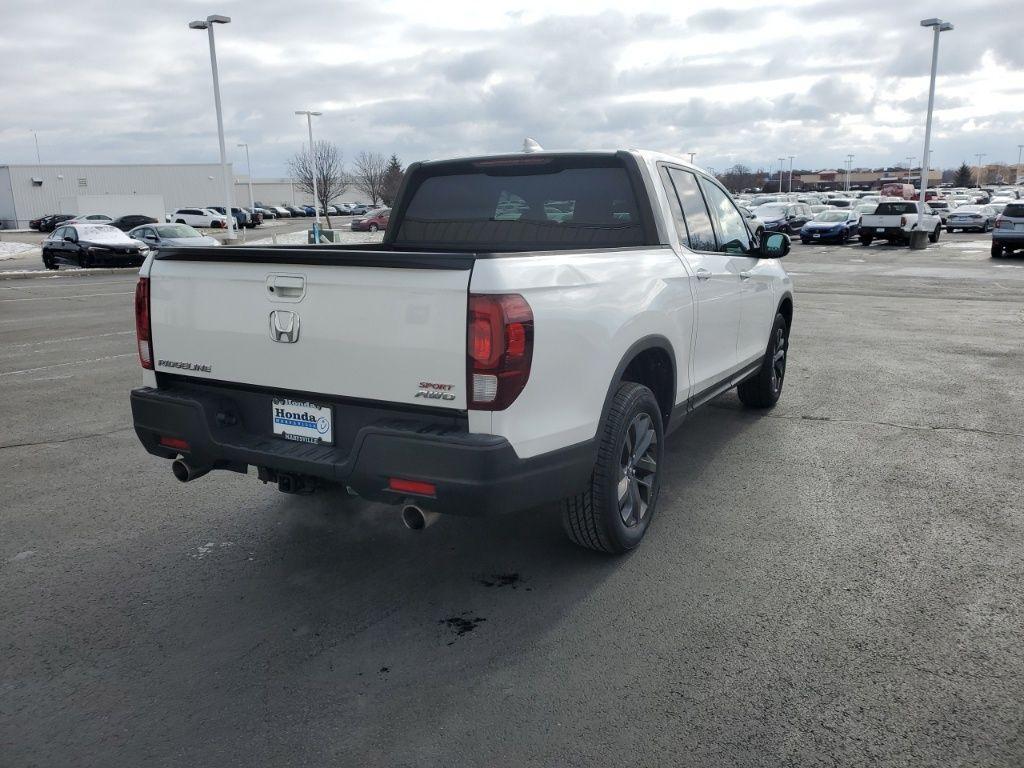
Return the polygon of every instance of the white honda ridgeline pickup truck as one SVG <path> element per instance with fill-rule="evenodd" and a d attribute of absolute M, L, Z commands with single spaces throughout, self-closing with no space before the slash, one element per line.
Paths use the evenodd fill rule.
<path fill-rule="evenodd" d="M 215 468 L 243 472 L 256 466 L 259 478 L 289 493 L 336 483 L 367 499 L 400 504 L 407 526 L 421 529 L 442 513 L 486 516 L 561 499 L 565 529 L 576 544 L 613 554 L 631 549 L 642 539 L 655 511 L 666 457 L 665 437 L 688 412 L 732 387 L 754 409 L 774 406 L 782 390 L 793 310 L 792 283 L 778 260 L 789 251 L 789 238 L 773 232 L 757 242 L 725 189 L 698 168 L 672 156 L 643 151 L 545 152 L 424 162 L 410 166 L 381 245 L 160 249 L 142 267 L 134 305 L 144 386 L 130 393 L 135 430 L 148 452 L 171 461 L 175 477 L 187 482 Z"/>

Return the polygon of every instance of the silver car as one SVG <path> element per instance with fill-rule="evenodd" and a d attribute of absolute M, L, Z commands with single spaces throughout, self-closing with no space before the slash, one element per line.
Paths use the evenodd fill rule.
<path fill-rule="evenodd" d="M 948 215 L 946 225 L 947 232 L 951 233 L 958 229 L 965 231 L 989 232 L 994 226 L 997 213 L 995 209 L 987 205 L 961 205 Z"/>
<path fill-rule="evenodd" d="M 997 217 L 993 234 L 991 256 L 996 259 L 1004 254 L 1010 255 L 1017 249 L 1024 249 L 1024 202 L 1012 202 L 1007 204 L 1001 215 Z"/>
<path fill-rule="evenodd" d="M 128 235 L 132 238 L 146 244 L 152 249 L 158 249 L 162 247 L 175 247 L 220 246 L 219 241 L 212 237 L 204 235 L 189 225 L 183 224 L 149 224 L 139 226 L 129 231 Z"/>

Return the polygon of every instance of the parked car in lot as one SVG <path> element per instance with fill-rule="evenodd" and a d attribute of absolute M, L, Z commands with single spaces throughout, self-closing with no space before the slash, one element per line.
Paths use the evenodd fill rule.
<path fill-rule="evenodd" d="M 84 268 L 101 265 L 122 266 L 138 266 L 143 263 L 147 250 L 144 246 L 120 230 L 105 224 L 90 223 L 86 224 L 62 224 L 42 244 L 42 262 L 47 269 L 55 270 L 60 265 L 72 265 Z"/>
<path fill-rule="evenodd" d="M 293 205 L 288 205 L 284 206 L 291 215 L 293 217 L 305 217 L 309 215 L 304 207 L 297 206 Z"/>
<path fill-rule="evenodd" d="M 801 203 L 768 203 L 754 208 L 754 213 L 762 223 L 766 232 L 780 231 L 789 234 L 798 233 L 803 226 L 813 218 L 811 206 Z"/>
<path fill-rule="evenodd" d="M 357 247 L 165 249 L 146 262 L 135 293 L 136 329 L 144 385 L 130 394 L 135 430 L 147 452 L 169 461 L 177 479 L 188 482 L 213 470 L 249 471 L 287 493 L 306 493 L 335 483 L 367 498 L 398 505 L 409 528 L 422 529 L 444 513 L 484 516 L 560 501 L 565 532 L 578 545 L 613 554 L 637 547 L 657 510 L 661 481 L 672 458 L 664 440 L 689 412 L 735 386 L 746 407 L 768 409 L 778 401 L 784 384 L 793 311 L 792 283 L 778 260 L 789 251 L 789 237 L 774 232 L 755 242 L 728 193 L 713 177 L 673 156 L 638 151 L 616 151 L 493 156 L 411 164 L 386 242 Z M 495 213 L 510 195 L 531 204 L 519 218 L 496 219 Z M 573 201 L 571 216 L 554 221 L 545 212 L 552 201 Z"/>
<path fill-rule="evenodd" d="M 264 220 L 275 220 L 278 216 L 276 210 L 270 207 L 263 207 L 257 206 L 254 210 L 262 216 Z"/>
<path fill-rule="evenodd" d="M 946 223 L 946 230 L 951 233 L 959 229 L 965 231 L 987 232 L 994 227 L 997 213 L 993 207 L 985 205 L 962 205 L 948 215 Z"/>
<path fill-rule="evenodd" d="M 854 210 L 858 217 L 858 223 L 864 215 L 873 214 L 877 208 L 878 203 L 872 202 L 865 203 L 859 203 Z"/>
<path fill-rule="evenodd" d="M 289 208 L 282 206 L 271 206 L 271 208 L 277 216 L 279 218 L 291 218 L 293 215 Z"/>
<path fill-rule="evenodd" d="M 86 215 L 78 215 L 68 219 L 66 223 L 71 224 L 85 224 L 89 223 L 104 224 L 110 224 L 113 220 L 113 218 L 104 214 L 90 214 Z"/>
<path fill-rule="evenodd" d="M 74 218 L 72 214 L 52 214 L 38 218 L 30 222 L 30 228 L 37 229 L 41 232 L 50 232 L 54 231 L 56 227 Z"/>
<path fill-rule="evenodd" d="M 877 207 L 874 213 L 862 215 L 860 223 L 859 238 L 862 245 L 867 246 L 875 239 L 888 241 L 890 243 L 907 244 L 910 239 L 910 233 L 918 228 L 918 218 L 920 202 L 906 201 L 882 201 Z M 937 242 L 941 232 L 941 220 L 931 210 L 925 203 L 921 228 L 929 233 L 928 238 L 930 242 Z"/>
<path fill-rule="evenodd" d="M 258 226 L 263 224 L 265 216 L 261 208 L 255 208 L 244 207 L 241 209 L 249 215 L 251 221 L 253 222 L 253 226 Z"/>
<path fill-rule="evenodd" d="M 155 223 L 158 221 L 151 217 L 143 215 L 127 215 L 118 218 L 110 222 L 110 225 L 126 232 L 141 225 Z"/>
<path fill-rule="evenodd" d="M 385 208 L 380 208 L 369 212 L 364 216 L 353 219 L 351 223 L 351 229 L 354 231 L 365 231 L 374 232 L 386 229 L 389 221 L 391 209 Z M 550 220 L 558 220 L 549 215 Z"/>
<path fill-rule="evenodd" d="M 232 206 L 231 210 L 238 228 L 252 228 L 256 226 L 249 213 L 244 209 Z M 224 206 L 208 206 L 207 209 L 223 216 L 226 209 Z"/>
<path fill-rule="evenodd" d="M 813 220 L 804 225 L 800 231 L 800 236 L 803 243 L 808 244 L 815 242 L 830 242 L 843 243 L 859 234 L 859 215 L 854 211 L 833 209 L 818 213 Z"/>
<path fill-rule="evenodd" d="M 950 212 L 950 206 L 948 201 L 944 199 L 936 198 L 928 201 L 928 205 L 935 214 L 938 215 L 941 221 L 942 225 L 946 224 L 948 216 Z"/>
<path fill-rule="evenodd" d="M 1004 255 L 1010 255 L 1016 251 L 1024 249 L 1024 202 L 1016 201 L 1008 204 L 1001 214 L 997 217 L 992 237 L 991 255 L 995 259 Z"/>
<path fill-rule="evenodd" d="M 361 216 L 365 215 L 371 211 L 373 207 L 365 204 L 359 203 L 355 203 L 350 209 L 350 215 L 356 216 L 357 215 Z"/>
<path fill-rule="evenodd" d="M 181 208 L 171 214 L 172 223 L 187 224 L 194 227 L 215 228 L 226 228 L 226 217 L 221 213 L 202 208 Z"/>
<path fill-rule="evenodd" d="M 151 249 L 157 250 L 168 247 L 215 247 L 220 245 L 218 240 L 208 235 L 204 235 L 189 225 L 181 224 L 162 224 L 161 223 L 136 227 L 128 233 L 131 238 L 143 243 Z"/>

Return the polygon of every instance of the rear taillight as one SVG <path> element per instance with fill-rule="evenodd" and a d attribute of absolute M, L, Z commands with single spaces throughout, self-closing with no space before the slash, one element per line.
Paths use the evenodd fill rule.
<path fill-rule="evenodd" d="M 469 298 L 467 348 L 468 408 L 482 410 L 503 410 L 513 403 L 525 386 L 529 377 L 532 359 L 534 325 L 532 310 L 524 298 L 517 294 L 471 294 Z"/>
<path fill-rule="evenodd" d="M 150 305 L 150 282 L 148 277 L 140 277 L 135 292 L 135 309 L 137 344 L 140 362 L 143 368 L 152 370 L 154 368 L 151 338 Z"/>
<path fill-rule="evenodd" d="M 1010 220 L 1006 219 L 1000 214 L 996 219 L 995 223 L 995 227 L 998 228 L 1013 229 L 1013 224 Z"/>
<path fill-rule="evenodd" d="M 901 224 L 900 222 L 901 227 L 905 227 L 907 223 L 907 220 L 906 216 L 901 216 Z"/>

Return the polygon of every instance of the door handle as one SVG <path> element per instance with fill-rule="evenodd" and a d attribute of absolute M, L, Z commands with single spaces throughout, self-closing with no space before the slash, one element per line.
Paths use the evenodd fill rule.
<path fill-rule="evenodd" d="M 753 275 L 753 273 L 749 271 L 741 271 L 739 274 L 741 280 L 746 280 L 750 279 Z"/>
<path fill-rule="evenodd" d="M 697 279 L 701 281 L 705 281 L 710 279 L 712 275 L 710 271 L 704 268 L 698 268 L 696 271 L 696 275 Z"/>

